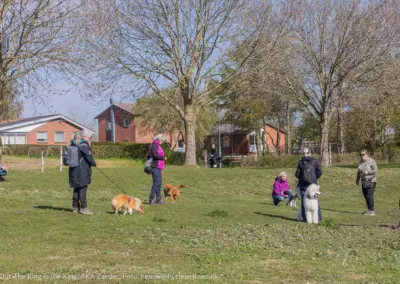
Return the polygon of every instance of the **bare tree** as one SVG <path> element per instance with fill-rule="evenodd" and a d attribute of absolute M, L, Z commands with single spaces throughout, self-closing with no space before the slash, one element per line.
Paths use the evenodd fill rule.
<path fill-rule="evenodd" d="M 69 1 L 55 0 L 23 0 L 19 1 L 7 0 L 3 0 L 0 4 L 0 114 L 6 113 L 5 96 L 7 90 L 16 88 L 26 96 L 30 90 L 32 95 L 39 89 L 43 87 L 48 88 L 53 77 L 51 71 L 58 69 L 62 63 L 68 60 L 68 53 L 71 49 L 73 45 L 75 32 L 75 25 L 72 16 L 79 4 L 74 0 Z M 13 95 L 18 95 L 18 92 L 13 92 Z"/>
<path fill-rule="evenodd" d="M 226 0 L 126 0 L 116 3 L 111 7 L 104 2 L 93 2 L 89 8 L 90 13 L 87 17 L 92 23 L 88 28 L 87 38 L 94 57 L 89 60 L 95 64 L 84 64 L 97 75 L 90 76 L 95 92 L 110 90 L 117 86 L 117 80 L 134 79 L 135 95 L 144 95 L 150 91 L 161 97 L 177 111 L 184 121 L 187 146 L 185 165 L 196 165 L 196 113 L 198 108 L 214 102 L 209 96 L 224 83 L 232 78 L 234 73 L 230 74 L 220 73 L 234 61 L 239 67 L 249 59 L 258 45 L 258 38 L 264 33 L 270 40 L 270 50 L 274 47 L 273 42 L 279 37 L 288 21 L 292 7 L 289 2 L 273 7 L 270 3 L 262 1 Z M 183 108 L 163 95 L 161 90 L 166 87 L 177 88 L 184 103 Z M 126 84 L 120 84 L 125 92 L 133 92 Z M 276 16 L 282 11 L 281 16 Z"/>
<path fill-rule="evenodd" d="M 87 110 L 84 109 L 79 107 L 71 107 L 69 110 L 69 114 L 70 118 L 71 118 L 77 122 L 89 128 L 94 129 L 96 128 L 96 122 Z"/>
<path fill-rule="evenodd" d="M 288 80 L 288 84 L 301 89 L 299 97 L 302 103 L 319 122 L 321 129 L 321 157 L 323 166 L 329 164 L 328 146 L 329 126 L 340 88 L 345 83 L 349 86 L 360 83 L 364 78 L 370 78 L 377 67 L 386 62 L 392 49 L 399 41 L 398 1 L 371 1 L 367 2 L 352 0 L 328 0 L 324 1 L 314 0 L 301 1 L 302 15 L 296 21 L 292 41 L 295 47 L 295 57 L 286 70 L 293 73 L 295 80 Z"/>

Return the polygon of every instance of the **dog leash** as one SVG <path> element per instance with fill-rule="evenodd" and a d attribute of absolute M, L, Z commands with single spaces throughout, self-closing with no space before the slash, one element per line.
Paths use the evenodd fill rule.
<path fill-rule="evenodd" d="M 111 180 L 111 184 L 112 183 L 120 190 L 124 193 L 127 194 L 127 193 L 121 188 L 109 177 L 101 170 L 99 169 L 101 168 L 95 167 L 96 168 L 97 168 L 99 172 L 103 174 L 110 182 Z"/>

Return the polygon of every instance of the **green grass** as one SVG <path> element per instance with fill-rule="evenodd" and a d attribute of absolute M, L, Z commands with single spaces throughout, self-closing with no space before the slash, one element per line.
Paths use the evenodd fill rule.
<path fill-rule="evenodd" d="M 6 182 L 0 183 L 0 226 L 1 230 L 0 253 L 0 280 L 10 274 L 15 277 L 8 283 L 140 283 L 155 275 L 164 279 L 151 282 L 180 283 L 398 283 L 400 276 L 400 234 L 387 226 L 399 223 L 398 199 L 400 194 L 397 168 L 384 168 L 379 173 L 376 195 L 376 216 L 364 216 L 359 213 L 366 209 L 360 188 L 355 187 L 355 169 L 343 168 L 326 168 L 320 183 L 323 194 L 320 199 L 324 220 L 320 225 L 310 225 L 295 221 L 296 209 L 282 205 L 272 206 L 270 195 L 273 178 L 282 170 L 292 174 L 295 169 L 198 169 L 169 167 L 165 171 L 166 180 L 174 185 L 184 183 L 182 204 L 145 205 L 145 214 L 128 216 L 111 214 L 111 198 L 121 192 L 94 168 L 93 181 L 88 190 L 88 205 L 95 215 L 85 216 L 71 213 L 71 193 L 68 189 L 67 170 L 61 172 L 53 165 L 42 173 L 37 168 L 13 170 L 13 163 L 8 163 L 11 170 Z M 142 165 L 125 161 L 100 161 L 100 165 L 127 193 L 147 201 L 152 178 L 143 172 Z M 209 275 L 215 279 L 170 279 L 174 275 L 193 276 Z M 42 280 L 22 280 L 22 277 L 42 277 Z M 56 280 L 43 280 L 44 275 L 61 278 Z"/>

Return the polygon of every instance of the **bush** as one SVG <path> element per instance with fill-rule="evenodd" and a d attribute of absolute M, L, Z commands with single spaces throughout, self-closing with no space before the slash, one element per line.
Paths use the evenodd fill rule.
<path fill-rule="evenodd" d="M 183 165 L 185 161 L 185 153 L 179 152 L 175 152 L 170 150 L 166 150 L 165 153 L 165 157 L 166 155 L 167 159 L 166 163 L 170 165 Z"/>
<path fill-rule="evenodd" d="M 92 143 L 92 147 L 93 155 L 97 158 L 123 158 L 142 159 L 146 159 L 149 149 L 149 144 L 124 143 L 99 143 L 95 142 L 97 143 Z"/>
<path fill-rule="evenodd" d="M 255 159 L 255 157 L 249 157 L 242 160 L 240 166 L 243 167 L 253 167 L 276 168 L 292 168 L 297 167 L 298 162 L 301 157 L 302 156 L 292 155 L 286 155 L 282 156 L 262 156 L 258 158 L 260 159 Z"/>
<path fill-rule="evenodd" d="M 389 161 L 393 163 L 400 163 L 400 147 L 392 147 L 389 151 Z"/>

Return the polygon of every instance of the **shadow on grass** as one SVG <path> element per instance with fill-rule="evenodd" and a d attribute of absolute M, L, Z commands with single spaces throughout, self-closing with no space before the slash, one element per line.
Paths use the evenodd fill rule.
<path fill-rule="evenodd" d="M 321 206 L 321 210 L 328 211 L 337 212 L 351 214 L 357 214 L 362 215 L 362 213 L 358 212 L 347 211 L 337 210 L 325 208 L 323 208 Z"/>
<path fill-rule="evenodd" d="M 33 207 L 37 209 L 48 210 L 63 211 L 72 212 L 73 210 L 69 208 L 56 207 L 52 206 L 47 206 L 41 205 L 43 206 L 35 206 Z"/>
<path fill-rule="evenodd" d="M 340 223 L 339 225 L 341 226 L 348 227 L 374 227 L 387 228 L 391 228 L 392 230 L 393 226 L 393 225 L 378 224 L 374 225 L 357 224 L 344 224 Z"/>
<path fill-rule="evenodd" d="M 287 220 L 297 222 L 300 222 L 296 220 L 298 219 L 292 218 L 290 218 L 283 216 L 270 214 L 258 212 L 254 212 L 254 214 L 262 215 L 265 216 L 275 218 L 284 219 L 282 220 Z"/>

